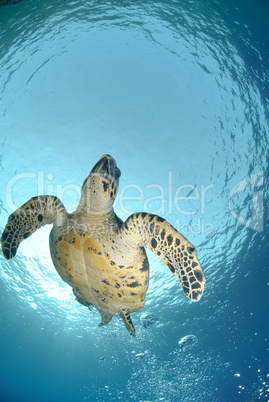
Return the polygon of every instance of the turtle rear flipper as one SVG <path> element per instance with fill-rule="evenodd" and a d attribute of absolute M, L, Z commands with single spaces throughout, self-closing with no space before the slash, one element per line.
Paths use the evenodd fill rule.
<path fill-rule="evenodd" d="M 56 196 L 38 196 L 32 198 L 20 208 L 10 215 L 8 221 L 1 238 L 1 243 L 3 254 L 7 260 L 15 256 L 20 243 L 27 238 L 43 225 L 59 222 L 67 215 L 66 211 L 61 201 Z"/>
<path fill-rule="evenodd" d="M 73 292 L 77 301 L 81 304 L 89 308 L 92 306 L 92 303 L 87 302 L 81 295 L 78 289 L 77 288 L 73 288 Z"/>
<path fill-rule="evenodd" d="M 120 313 L 119 314 L 120 316 L 123 320 L 127 329 L 130 333 L 131 335 L 135 337 L 136 336 L 134 326 L 131 319 L 129 312 L 129 310 L 125 308 L 122 308 Z"/>
<path fill-rule="evenodd" d="M 102 309 L 98 309 L 100 314 L 102 318 L 102 320 L 98 326 L 101 327 L 109 323 L 111 320 L 113 316 L 113 314 L 110 314 L 101 310 Z"/>

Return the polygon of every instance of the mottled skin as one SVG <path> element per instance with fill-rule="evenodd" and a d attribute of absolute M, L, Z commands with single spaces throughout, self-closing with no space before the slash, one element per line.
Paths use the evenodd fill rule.
<path fill-rule="evenodd" d="M 100 325 L 108 324 L 114 314 L 119 313 L 131 334 L 135 336 L 135 331 L 129 314 L 134 312 L 141 311 L 144 305 L 149 279 L 149 266 L 144 247 L 154 252 L 169 268 L 178 278 L 187 297 L 195 301 L 200 299 L 204 290 L 205 278 L 197 257 L 194 246 L 165 220 L 158 216 L 146 213 L 136 213 L 130 216 L 124 223 L 118 218 L 113 209 L 113 203 L 117 194 L 120 174 L 115 161 L 110 155 L 104 155 L 96 164 L 82 186 L 82 194 L 78 208 L 74 213 L 68 214 L 60 200 L 53 196 L 39 196 L 31 199 L 11 215 L 1 238 L 2 250 L 6 260 L 14 257 L 21 242 L 42 226 L 46 224 L 53 224 L 50 236 L 50 247 L 52 260 L 60 277 L 72 287 L 77 300 L 85 306 L 94 305 L 100 313 L 102 318 Z"/>

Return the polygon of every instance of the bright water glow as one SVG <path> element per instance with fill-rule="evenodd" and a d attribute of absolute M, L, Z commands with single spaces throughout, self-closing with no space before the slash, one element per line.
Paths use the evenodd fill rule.
<path fill-rule="evenodd" d="M 24 0 L 16 4 L 0 8 L 0 181 L 0 229 L 4 228 L 9 214 L 33 196 L 45 193 L 59 196 L 69 211 L 75 210 L 79 201 L 81 185 L 94 164 L 105 153 L 112 154 L 122 172 L 115 210 L 123 220 L 134 211 L 146 210 L 163 216 L 194 243 L 207 278 L 204 296 L 199 303 L 192 303 L 186 299 L 176 279 L 153 253 L 148 252 L 151 266 L 150 285 L 143 313 L 156 314 L 157 321 L 145 329 L 140 321 L 141 314 L 132 314 L 138 338 L 132 339 L 117 316 L 107 327 L 98 328 L 100 317 L 96 311 L 89 311 L 75 301 L 71 290 L 56 273 L 50 258 L 48 242 L 50 227 L 44 227 L 22 243 L 15 259 L 7 262 L 1 254 L 1 321 L 0 342 L 2 364 L 0 368 L 0 399 L 16 401 L 118 401 L 228 401 L 265 400 L 269 399 L 268 334 L 268 166 L 268 8 L 268 4 L 218 0 L 149 2 L 129 1 L 100 2 Z M 198 339 L 191 347 L 180 349 L 178 342 L 191 333 Z"/>

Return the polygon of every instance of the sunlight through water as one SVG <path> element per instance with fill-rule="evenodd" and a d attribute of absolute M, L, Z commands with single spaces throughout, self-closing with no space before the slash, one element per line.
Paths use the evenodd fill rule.
<path fill-rule="evenodd" d="M 207 279 L 204 295 L 199 303 L 193 303 L 186 298 L 177 280 L 154 253 L 147 251 L 150 263 L 150 284 L 143 312 L 133 313 L 132 319 L 137 330 L 137 339 L 132 339 L 117 315 L 106 327 L 99 328 L 100 317 L 96 309 L 90 310 L 76 302 L 70 287 L 60 279 L 51 261 L 48 239 L 52 225 L 45 226 L 22 243 L 15 258 L 9 261 L 0 256 L 1 321 L 0 346 L 5 365 L 0 370 L 0 396 L 13 401 L 46 401 L 50 400 L 81 401 L 228 401 L 265 400 L 269 399 L 268 342 L 268 302 L 269 283 L 268 270 L 268 59 L 269 39 L 267 19 L 268 5 L 261 2 L 255 7 L 247 2 L 218 0 L 194 1 L 61 1 L 25 0 L 0 7 L 0 150 L 0 228 L 2 232 L 11 213 L 33 196 L 47 194 L 58 195 L 69 212 L 76 210 L 80 197 L 81 185 L 98 159 L 106 152 L 114 157 L 121 171 L 120 186 L 114 210 L 123 221 L 134 212 L 143 211 L 161 215 L 194 244 Z M 180 348 L 179 341 L 193 335 L 195 342 L 189 347 Z M 143 313 L 155 318 L 149 325 L 143 325 Z"/>

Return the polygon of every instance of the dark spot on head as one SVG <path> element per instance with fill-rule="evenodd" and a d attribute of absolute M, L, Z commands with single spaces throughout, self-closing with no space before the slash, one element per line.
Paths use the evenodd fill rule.
<path fill-rule="evenodd" d="M 191 254 L 195 251 L 195 248 L 193 247 L 187 247 L 187 251 Z"/>
<path fill-rule="evenodd" d="M 122 294 L 118 293 L 118 295 L 121 299 L 122 295 Z"/>
<path fill-rule="evenodd" d="M 23 236 L 24 239 L 26 239 L 32 234 L 29 232 L 25 232 Z"/>
<path fill-rule="evenodd" d="M 37 217 L 39 222 L 42 222 L 43 220 L 43 215 L 41 214 L 39 214 L 38 217 Z"/>
<path fill-rule="evenodd" d="M 145 212 L 141 213 L 142 218 L 144 219 L 147 215 L 147 213 L 143 213 Z"/>
<path fill-rule="evenodd" d="M 157 216 L 157 221 L 159 222 L 163 222 L 166 220 L 164 219 L 159 216 Z"/>
<path fill-rule="evenodd" d="M 113 197 L 114 194 L 112 190 L 110 193 L 110 198 L 114 198 Z"/>
<path fill-rule="evenodd" d="M 152 248 L 156 248 L 157 246 L 157 242 L 155 238 L 152 238 L 151 240 L 151 244 Z"/>
<path fill-rule="evenodd" d="M 171 245 L 173 241 L 173 237 L 170 235 L 168 235 L 167 238 L 168 246 L 170 246 Z"/>
<path fill-rule="evenodd" d="M 192 263 L 192 268 L 196 268 L 194 267 L 198 266 L 198 262 L 197 264 L 194 260 Z"/>
<path fill-rule="evenodd" d="M 161 239 L 164 240 L 165 236 L 166 233 L 164 229 L 163 229 L 161 233 Z"/>
<path fill-rule="evenodd" d="M 104 181 L 102 181 L 103 186 L 103 190 L 106 192 L 108 188 L 108 183 L 107 183 Z"/>
<path fill-rule="evenodd" d="M 176 242 L 176 246 L 179 246 L 180 242 L 180 241 L 177 237 L 175 241 Z"/>

